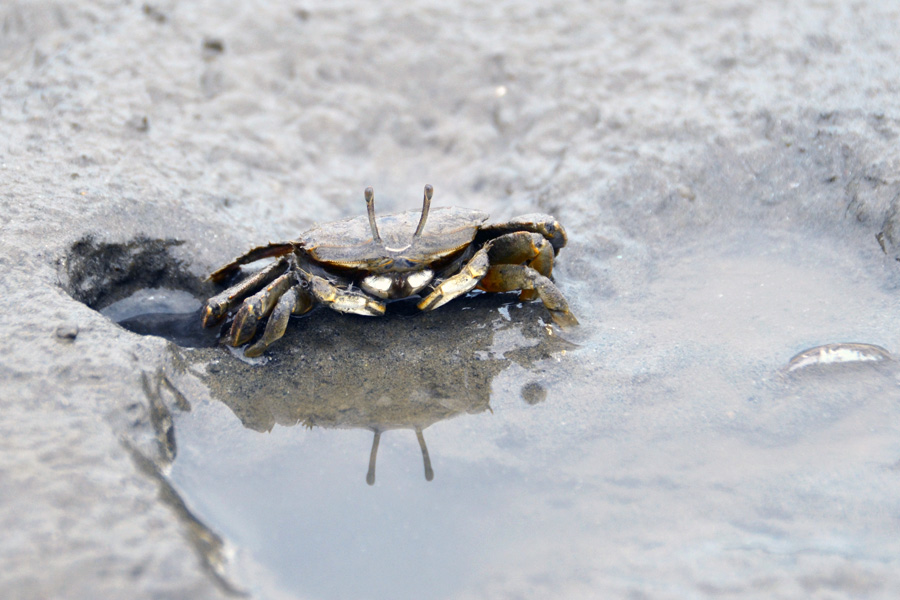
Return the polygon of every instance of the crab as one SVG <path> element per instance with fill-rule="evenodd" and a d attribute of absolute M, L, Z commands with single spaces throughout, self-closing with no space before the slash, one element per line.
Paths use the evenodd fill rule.
<path fill-rule="evenodd" d="M 433 186 L 425 185 L 422 210 L 375 217 L 373 188 L 365 188 L 367 217 L 356 217 L 316 226 L 294 240 L 255 247 L 211 273 L 208 279 L 218 283 L 229 279 L 245 265 L 272 257 L 275 261 L 207 300 L 201 314 L 204 327 L 217 325 L 237 308 L 224 341 L 236 347 L 252 341 L 262 320 L 268 318 L 262 337 L 243 351 L 246 357 L 257 357 L 284 335 L 290 316 L 304 314 L 320 303 L 338 312 L 370 316 L 383 316 L 388 301 L 418 296 L 418 310 L 431 311 L 477 288 L 486 292 L 520 291 L 520 300 L 540 299 L 558 325 L 566 327 L 578 324 L 562 293 L 550 279 L 555 256 L 568 240 L 563 226 L 550 215 L 528 214 L 502 223 L 487 223 L 488 215 L 480 210 L 452 207 L 431 209 Z"/>

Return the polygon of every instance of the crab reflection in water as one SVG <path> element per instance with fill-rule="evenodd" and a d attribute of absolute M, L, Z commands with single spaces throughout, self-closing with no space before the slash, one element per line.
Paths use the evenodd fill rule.
<path fill-rule="evenodd" d="M 321 310 L 315 319 L 302 319 L 298 326 L 288 329 L 282 351 L 260 366 L 237 360 L 221 360 L 205 380 L 214 397 L 226 404 L 247 428 L 262 432 L 271 430 L 275 425 L 333 428 L 362 428 L 374 432 L 367 482 L 374 484 L 377 451 L 382 432 L 395 429 L 414 430 L 421 446 L 427 481 L 434 477 L 423 431 L 434 423 L 465 414 L 476 414 L 490 409 L 492 379 L 513 363 L 535 373 L 521 390 L 524 402 L 533 405 L 540 379 L 555 376 L 544 370 L 541 362 L 564 353 L 576 346 L 562 338 L 558 329 L 542 321 L 542 307 L 533 303 L 507 304 L 513 297 L 482 294 L 467 298 L 454 309 L 409 315 L 391 314 L 376 321 Z"/>

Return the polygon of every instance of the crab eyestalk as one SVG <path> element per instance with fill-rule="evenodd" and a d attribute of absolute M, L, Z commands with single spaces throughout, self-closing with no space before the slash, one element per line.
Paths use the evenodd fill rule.
<path fill-rule="evenodd" d="M 421 234 L 424 228 L 428 214 L 433 194 L 433 187 L 429 184 L 427 184 L 424 189 L 424 193 L 422 213 L 419 223 L 413 237 L 419 237 Z"/>
<path fill-rule="evenodd" d="M 371 186 L 366 188 L 364 193 L 367 206 L 367 210 L 369 222 L 372 232 L 374 241 L 380 243 L 382 241 L 376 225 L 374 206 L 374 191 Z"/>

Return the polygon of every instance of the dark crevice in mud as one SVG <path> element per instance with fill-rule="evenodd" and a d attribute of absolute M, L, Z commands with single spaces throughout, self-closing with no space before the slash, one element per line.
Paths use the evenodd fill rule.
<path fill-rule="evenodd" d="M 200 279 L 189 273 L 181 261 L 172 256 L 171 250 L 184 242 L 172 239 L 153 239 L 140 237 L 125 243 L 98 242 L 90 235 L 74 243 L 67 255 L 63 265 L 64 287 L 73 298 L 96 310 L 129 296 L 140 289 L 165 287 L 199 293 L 201 285 Z"/>
<path fill-rule="evenodd" d="M 203 566 L 216 584 L 224 593 L 236 597 L 246 597 L 250 595 L 233 583 L 226 577 L 227 558 L 223 539 L 198 518 L 188 507 L 179 493 L 154 461 L 144 455 L 127 440 L 122 440 L 123 445 L 131 456 L 139 470 L 158 483 L 160 500 L 172 509 L 184 526 L 189 541 L 194 548 Z"/>
<path fill-rule="evenodd" d="M 99 242 L 89 235 L 73 244 L 60 266 L 60 281 L 63 289 L 75 299 L 98 311 L 128 330 L 143 335 L 154 335 L 163 337 L 182 347 L 209 347 L 215 345 L 217 332 L 203 329 L 200 325 L 200 298 L 209 297 L 212 286 L 188 270 L 185 264 L 172 254 L 172 249 L 184 243 L 178 240 L 140 237 L 124 243 Z"/>

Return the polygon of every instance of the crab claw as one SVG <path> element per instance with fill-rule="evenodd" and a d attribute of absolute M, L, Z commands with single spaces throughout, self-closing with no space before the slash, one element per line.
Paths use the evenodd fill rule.
<path fill-rule="evenodd" d="M 317 300 L 326 304 L 331 308 L 339 312 L 357 314 L 365 316 L 382 316 L 385 312 L 385 304 L 375 301 L 363 294 L 340 289 L 321 277 L 311 275 L 310 280 L 311 291 Z"/>
<path fill-rule="evenodd" d="M 488 271 L 490 265 L 487 248 L 482 248 L 464 265 L 460 272 L 446 279 L 435 288 L 433 292 L 421 300 L 417 305 L 420 310 L 433 310 L 445 304 L 453 299 L 471 291 Z"/>

